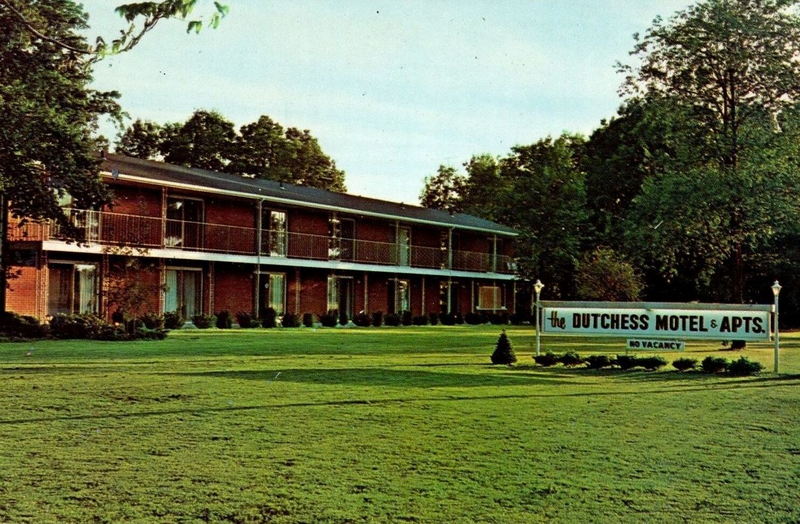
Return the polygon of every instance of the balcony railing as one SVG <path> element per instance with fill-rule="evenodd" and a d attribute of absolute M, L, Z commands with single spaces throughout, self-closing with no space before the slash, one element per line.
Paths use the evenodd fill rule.
<path fill-rule="evenodd" d="M 173 220 L 154 217 L 72 209 L 68 211 L 70 220 L 83 234 L 83 241 L 102 245 L 144 248 L 164 248 L 254 256 L 258 254 L 258 230 L 254 228 L 210 223 Z M 260 255 L 266 258 L 270 257 L 345 261 L 368 264 L 408 266 L 425 268 L 446 269 L 451 258 L 452 269 L 468 271 L 514 273 L 510 257 L 485 253 L 454 250 L 451 257 L 441 247 L 407 246 L 397 243 L 379 242 L 284 231 L 262 230 L 261 237 Z M 28 222 L 24 224 L 12 219 L 9 226 L 9 241 L 27 241 L 64 240 L 61 228 L 50 222 Z"/>

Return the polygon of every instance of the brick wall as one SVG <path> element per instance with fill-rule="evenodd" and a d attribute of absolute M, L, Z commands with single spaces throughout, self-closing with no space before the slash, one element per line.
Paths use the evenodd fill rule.
<path fill-rule="evenodd" d="M 214 300 L 214 313 L 224 310 L 228 310 L 233 314 L 240 311 L 253 312 L 254 308 L 253 300 L 254 292 L 254 284 L 253 267 L 239 264 L 233 264 L 215 263 Z"/>
<path fill-rule="evenodd" d="M 112 184 L 111 188 L 114 194 L 114 205 L 109 210 L 115 213 L 161 217 L 161 191 L 157 189 L 116 184 Z"/>

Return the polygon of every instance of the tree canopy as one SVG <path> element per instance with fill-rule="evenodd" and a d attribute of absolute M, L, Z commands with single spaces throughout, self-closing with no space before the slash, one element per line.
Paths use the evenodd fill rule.
<path fill-rule="evenodd" d="M 317 140 L 309 131 L 291 127 L 286 129 L 266 115 L 262 115 L 257 121 L 241 126 L 237 132 L 233 124 L 215 111 L 196 110 L 185 123 L 169 123 L 162 125 L 153 122 L 137 120 L 120 135 L 116 144 L 117 152 L 146 159 L 156 159 L 187 166 L 287 182 L 341 192 L 345 191 L 344 172 L 336 168 L 335 162 L 324 153 Z"/>

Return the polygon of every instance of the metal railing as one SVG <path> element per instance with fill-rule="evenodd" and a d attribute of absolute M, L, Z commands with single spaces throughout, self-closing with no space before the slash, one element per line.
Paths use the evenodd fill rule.
<path fill-rule="evenodd" d="M 82 234 L 81 241 L 112 246 L 125 246 L 143 248 L 162 248 L 256 256 L 258 252 L 258 237 L 256 228 L 211 223 L 174 220 L 157 217 L 73 209 L 68 211 L 69 220 Z M 287 231 L 262 230 L 260 255 L 267 258 L 272 257 L 345 261 L 357 263 L 447 269 L 448 261 L 447 251 L 442 248 L 334 237 Z M 469 271 L 511 273 L 514 269 L 510 257 L 488 253 L 454 250 L 452 256 L 452 269 Z M 26 222 L 10 219 L 9 241 L 30 241 L 67 240 L 60 227 L 52 222 Z"/>

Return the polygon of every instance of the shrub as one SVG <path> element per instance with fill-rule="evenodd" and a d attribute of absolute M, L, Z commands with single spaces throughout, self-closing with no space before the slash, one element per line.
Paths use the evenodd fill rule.
<path fill-rule="evenodd" d="M 356 326 L 363 327 L 369 327 L 371 323 L 370 315 L 362 312 L 356 314 L 353 318 L 353 322 Z"/>
<path fill-rule="evenodd" d="M 741 358 L 731 361 L 727 368 L 727 373 L 732 376 L 749 376 L 757 374 L 763 370 L 763 365 L 758 362 L 749 360 L 746 356 L 739 357 Z"/>
<path fill-rule="evenodd" d="M 395 314 L 387 314 L 384 318 L 384 322 L 387 326 L 391 326 L 395 327 L 400 325 L 401 321 L 399 315 Z"/>
<path fill-rule="evenodd" d="M 673 367 L 680 371 L 685 371 L 691 369 L 695 369 L 698 363 L 697 359 L 689 358 L 684 357 L 677 359 L 672 362 Z"/>
<path fill-rule="evenodd" d="M 646 357 L 641 357 L 636 359 L 636 365 L 637 365 L 649 371 L 654 371 L 658 369 L 667 365 L 667 361 L 663 357 L 659 356 L 650 356 Z"/>
<path fill-rule="evenodd" d="M 323 327 L 336 327 L 338 320 L 338 316 L 336 311 L 331 311 L 325 314 L 319 316 L 319 320 Z"/>
<path fill-rule="evenodd" d="M 34 317 L 25 315 L 21 315 L 11 312 L 0 312 L 0 333 L 11 337 L 30 338 L 44 338 L 47 334 L 47 327 L 43 325 Z"/>
<path fill-rule="evenodd" d="M 50 321 L 50 331 L 53 336 L 57 338 L 68 339 L 99 339 L 108 340 L 115 339 L 117 331 L 124 335 L 124 330 L 109 324 L 95 315 L 91 314 L 79 314 L 75 315 L 61 314 L 56 314 Z"/>
<path fill-rule="evenodd" d="M 216 327 L 220 329 L 230 329 L 232 326 L 232 317 L 231 313 L 227 310 L 221 310 L 216 316 Z"/>
<path fill-rule="evenodd" d="M 584 359 L 578 354 L 574 352 L 567 352 L 559 357 L 559 362 L 567 367 L 571 367 L 579 365 L 584 363 Z"/>
<path fill-rule="evenodd" d="M 412 321 L 413 325 L 418 326 L 423 326 L 428 324 L 428 316 L 424 315 L 413 316 Z"/>
<path fill-rule="evenodd" d="M 451 326 L 455 325 L 455 319 L 453 314 L 451 313 L 442 313 L 439 317 L 442 325 Z"/>
<path fill-rule="evenodd" d="M 633 368 L 639 365 L 637 357 L 634 355 L 617 355 L 612 363 L 618 367 L 623 370 L 628 370 Z"/>
<path fill-rule="evenodd" d="M 164 328 L 164 316 L 154 313 L 146 313 L 139 318 L 145 328 L 149 330 L 153 330 L 160 329 Z"/>
<path fill-rule="evenodd" d="M 586 358 L 586 362 L 587 366 L 591 369 L 600 369 L 606 367 L 610 367 L 612 363 L 611 359 L 606 355 L 591 355 Z"/>
<path fill-rule="evenodd" d="M 411 312 L 406 310 L 407 311 L 402 311 L 400 315 L 402 325 L 404 326 L 408 326 L 412 325 L 413 319 Z"/>
<path fill-rule="evenodd" d="M 509 322 L 509 315 L 505 311 L 500 313 L 494 313 L 489 316 L 489 322 L 494 325 L 507 325 Z"/>
<path fill-rule="evenodd" d="M 429 316 L 429 321 L 430 325 L 437 325 L 439 322 L 439 314 L 435 312 L 431 312 L 433 313 L 429 313 L 428 318 Z"/>
<path fill-rule="evenodd" d="M 199 314 L 192 317 L 192 322 L 196 328 L 201 329 L 206 329 L 216 324 L 216 315 L 210 314 L 211 315 Z"/>
<path fill-rule="evenodd" d="M 607 301 L 632 301 L 637 299 L 643 287 L 642 279 L 631 264 L 621 255 L 611 249 L 599 247 L 593 251 L 585 253 L 576 268 L 575 281 L 577 288 L 577 294 L 581 299 Z"/>
<path fill-rule="evenodd" d="M 473 312 L 469 312 L 464 316 L 464 320 L 467 324 L 472 325 L 485 324 L 485 318 L 481 314 Z"/>
<path fill-rule="evenodd" d="M 509 316 L 509 320 L 512 325 L 521 325 L 525 322 L 530 320 L 530 313 L 515 313 Z"/>
<path fill-rule="evenodd" d="M 258 327 L 258 324 L 250 313 L 244 311 L 240 311 L 235 314 L 238 324 L 240 328 L 246 329 L 251 328 Z"/>
<path fill-rule="evenodd" d="M 453 313 L 453 323 L 457 325 L 461 325 L 464 324 L 464 319 L 462 315 L 460 313 L 456 312 L 457 313 Z"/>
<path fill-rule="evenodd" d="M 346 312 L 343 311 L 338 314 L 338 323 L 343 326 L 346 326 L 349 322 L 349 318 Z"/>
<path fill-rule="evenodd" d="M 376 327 L 381 327 L 383 324 L 384 320 L 384 316 L 382 311 L 376 311 L 372 313 L 372 325 Z"/>
<path fill-rule="evenodd" d="M 165 312 L 163 316 L 164 318 L 164 327 L 167 329 L 179 329 L 183 326 L 185 321 L 182 315 L 179 312 L 175 311 L 173 312 Z"/>
<path fill-rule="evenodd" d="M 496 344 L 496 347 L 491 357 L 492 364 L 501 364 L 510 365 L 517 361 L 517 359 L 514 353 L 511 343 L 503 329 Z"/>
<path fill-rule="evenodd" d="M 728 366 L 728 360 L 722 357 L 718 357 L 708 356 L 702 361 L 701 366 L 703 372 L 711 374 L 715 373 L 719 373 L 725 371 Z"/>
<path fill-rule="evenodd" d="M 535 355 L 533 358 L 536 363 L 541 366 L 545 367 L 549 367 L 559 363 L 559 357 L 551 352 L 547 352 L 547 353 L 539 355 Z"/>
<path fill-rule="evenodd" d="M 149 340 L 162 340 L 166 338 L 168 333 L 165 329 L 137 329 L 133 336 L 134 339 Z"/>
<path fill-rule="evenodd" d="M 309 327 L 309 328 L 314 326 L 315 319 L 313 313 L 304 313 L 303 316 L 302 322 L 304 327 Z"/>
<path fill-rule="evenodd" d="M 268 307 L 263 311 L 261 321 L 262 327 L 267 328 L 275 328 L 277 324 L 277 313 L 274 308 Z"/>
<path fill-rule="evenodd" d="M 300 327 L 301 322 L 299 316 L 292 313 L 285 313 L 282 318 L 282 322 L 281 323 L 282 327 L 287 328 L 296 328 Z"/>

